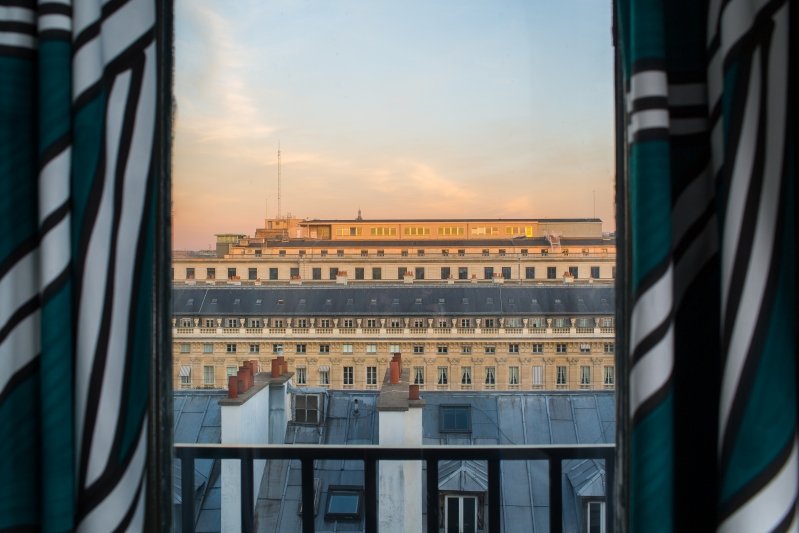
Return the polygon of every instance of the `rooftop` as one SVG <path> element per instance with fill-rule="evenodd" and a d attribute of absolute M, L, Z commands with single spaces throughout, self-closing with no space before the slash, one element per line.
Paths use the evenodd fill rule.
<path fill-rule="evenodd" d="M 423 395 L 423 437 L 425 445 L 597 444 L 615 442 L 615 396 L 611 392 L 550 393 L 522 392 L 466 393 L 425 391 Z M 326 393 L 325 420 L 320 426 L 288 423 L 285 439 L 286 444 L 341 445 L 378 444 L 377 392 L 331 391 Z M 548 463 L 541 461 L 525 461 L 512 468 L 503 468 L 501 480 L 501 515 L 504 524 L 513 524 L 517 531 L 547 531 L 549 527 Z M 255 482 L 258 495 L 256 510 L 258 532 L 301 531 L 302 520 L 300 514 L 301 486 L 299 461 L 273 460 L 268 463 L 263 479 Z M 581 523 L 581 498 L 604 495 L 605 471 L 602 460 L 564 460 L 562 490 L 565 532 L 578 530 Z M 319 510 L 315 519 L 315 531 L 354 531 L 363 529 L 363 520 L 325 520 L 324 510 L 331 486 L 364 486 L 362 461 L 316 460 L 314 472 L 318 485 Z M 218 394 L 201 391 L 176 393 L 176 442 L 193 442 L 202 435 L 213 438 L 213 431 L 201 431 L 219 417 Z M 484 461 L 445 461 L 439 464 L 439 493 L 484 493 L 487 489 L 487 469 Z M 219 480 L 212 475 L 210 481 L 199 480 L 201 499 L 197 531 L 219 531 Z M 441 406 L 466 406 L 471 416 L 470 430 L 466 432 L 442 431 L 440 420 Z M 426 496 L 423 484 L 421 497 Z"/>
<path fill-rule="evenodd" d="M 544 286 L 464 285 L 384 286 L 292 286 L 270 287 L 173 287 L 173 316 L 249 316 L 355 316 L 380 315 L 384 316 L 415 315 L 419 316 L 442 315 L 482 315 L 603 314 L 614 314 L 615 292 L 612 286 Z"/>

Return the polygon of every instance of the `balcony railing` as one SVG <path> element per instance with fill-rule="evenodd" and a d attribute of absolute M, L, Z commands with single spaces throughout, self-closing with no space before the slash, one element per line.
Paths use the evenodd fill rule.
<path fill-rule="evenodd" d="M 313 533 L 314 527 L 314 460 L 360 460 L 364 462 L 364 504 L 365 531 L 369 533 L 378 531 L 378 461 L 422 461 L 426 462 L 427 518 L 427 532 L 440 530 L 439 487 L 439 461 L 456 460 L 471 460 L 486 461 L 488 469 L 487 531 L 492 533 L 501 531 L 501 461 L 520 461 L 543 460 L 548 461 L 549 493 L 549 524 L 551 533 L 563 532 L 562 461 L 573 459 L 599 459 L 605 461 L 606 483 L 606 509 L 613 509 L 613 495 L 615 468 L 615 444 L 589 445 L 487 446 L 430 446 L 397 448 L 371 445 L 334 447 L 330 446 L 296 445 L 231 446 L 212 444 L 175 444 L 176 459 L 181 461 L 181 489 L 183 495 L 194 494 L 194 463 L 196 459 L 241 460 L 240 495 L 241 529 L 243 533 L 253 532 L 255 523 L 253 461 L 267 459 L 299 460 L 301 465 L 302 533 Z M 195 521 L 194 498 L 183 497 L 181 507 L 182 529 L 184 533 L 193 533 Z M 606 512 L 606 531 L 613 531 L 614 512 Z"/>
<path fill-rule="evenodd" d="M 314 335 L 361 336 L 378 336 L 384 330 L 386 334 L 397 335 L 405 334 L 423 336 L 433 335 L 440 336 L 459 336 L 492 337 L 502 334 L 521 337 L 527 335 L 535 337 L 562 336 L 601 336 L 610 339 L 615 335 L 615 328 L 611 327 L 595 328 L 519 328 L 513 327 L 501 328 L 491 327 L 487 328 L 437 327 L 386 328 L 382 330 L 378 327 L 368 328 L 342 327 L 337 329 L 331 328 L 282 328 L 278 327 L 262 328 L 252 327 L 194 328 L 174 327 L 172 336 L 183 338 L 188 336 L 199 335 L 251 336 L 260 337 L 266 332 L 271 335 L 303 336 Z"/>

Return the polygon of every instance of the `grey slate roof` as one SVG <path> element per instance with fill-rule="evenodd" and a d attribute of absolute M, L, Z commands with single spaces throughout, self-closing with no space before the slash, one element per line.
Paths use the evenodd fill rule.
<path fill-rule="evenodd" d="M 437 285 L 393 286 L 337 286 L 227 287 L 187 287 L 177 286 L 173 288 L 173 315 L 177 317 L 188 316 L 260 316 L 377 316 L 473 316 L 477 315 L 520 316 L 557 314 L 580 315 L 614 314 L 615 292 L 612 286 L 558 286 L 450 285 Z"/>
<path fill-rule="evenodd" d="M 378 419 L 376 406 L 377 392 L 356 392 L 334 391 L 328 394 L 328 403 L 326 407 L 326 422 L 320 433 L 318 426 L 301 426 L 290 422 L 287 429 L 285 443 L 290 444 L 348 445 L 378 444 Z M 261 484 L 256 507 L 257 531 L 262 532 L 299 532 L 302 528 L 302 521 L 299 513 L 301 497 L 301 467 L 299 461 L 274 460 L 269 462 Z M 326 522 L 324 518 L 330 485 L 364 485 L 364 468 L 362 461 L 322 460 L 315 463 L 314 476 L 320 480 L 319 506 L 315 521 L 315 531 L 363 531 L 363 522 L 343 520 Z M 354 416 L 354 400 L 358 400 L 358 417 Z"/>
<path fill-rule="evenodd" d="M 423 412 L 423 441 L 425 445 L 562 444 L 613 443 L 615 438 L 615 401 L 613 392 L 557 393 L 512 392 L 471 393 L 427 391 L 421 395 L 427 403 Z M 285 442 L 327 445 L 378 444 L 377 393 L 364 392 L 330 391 L 327 420 L 321 432 L 315 427 L 289 425 Z M 549 531 L 548 465 L 542 461 L 528 461 L 512 464 L 504 463 L 502 471 L 502 522 L 514 525 L 513 531 Z M 258 530 L 268 532 L 301 531 L 301 518 L 298 513 L 300 498 L 300 465 L 298 461 L 272 461 L 262 481 L 257 507 Z M 563 466 L 564 531 L 576 531 L 582 519 L 578 497 L 604 494 L 604 466 L 601 461 L 569 460 Z M 357 461 L 317 461 L 314 476 L 320 480 L 319 510 L 315 522 L 316 531 L 363 531 L 363 521 L 324 521 L 329 485 L 363 485 L 363 464 Z M 445 461 L 439 464 L 439 487 L 441 492 L 484 492 L 487 488 L 487 466 L 482 461 Z M 470 434 L 444 433 L 439 430 L 438 419 L 440 405 L 467 405 L 471 406 L 472 430 Z M 352 416 L 355 397 L 359 402 L 359 417 Z M 426 497 L 425 487 L 421 486 L 422 497 Z"/>
<path fill-rule="evenodd" d="M 191 390 L 173 392 L 174 443 L 221 443 L 221 413 L 218 400 L 227 396 L 225 391 L 207 391 Z M 198 458 L 195 462 L 195 481 L 194 492 L 196 524 L 195 529 L 198 533 L 219 531 L 221 516 L 221 489 L 218 461 Z M 173 461 L 173 502 L 176 506 L 173 515 L 175 531 L 180 531 L 180 513 L 177 505 L 181 504 L 183 497 L 181 487 L 181 462 Z"/>

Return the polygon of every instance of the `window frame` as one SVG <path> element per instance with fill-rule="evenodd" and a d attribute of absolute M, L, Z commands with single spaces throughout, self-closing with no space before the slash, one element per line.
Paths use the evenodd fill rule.
<path fill-rule="evenodd" d="M 439 407 L 439 413 L 438 428 L 440 433 L 471 433 L 472 429 L 471 404 L 441 404 Z M 465 415 L 466 426 L 451 424 L 447 424 L 448 421 L 453 422 L 452 417 L 460 413 Z"/>
<path fill-rule="evenodd" d="M 173 19 L 173 2 L 157 3 L 156 44 L 159 59 L 158 102 L 153 169 L 160 177 L 155 186 L 157 207 L 156 236 L 155 312 L 156 324 L 152 336 L 153 345 L 151 370 L 155 377 L 149 395 L 154 414 L 150 422 L 151 428 L 172 427 L 171 393 L 172 389 L 171 331 L 168 322 L 171 317 L 170 298 L 172 283 L 168 280 L 171 263 L 171 174 L 170 165 L 172 148 L 173 116 L 169 111 L 173 99 L 172 78 L 174 31 L 170 23 Z M 626 190 L 624 156 L 624 112 L 622 88 L 617 80 L 615 88 L 616 141 L 616 262 L 611 271 L 611 277 L 617 280 L 617 287 L 624 287 L 627 272 L 625 251 L 626 241 Z M 624 385 L 624 354 L 627 348 L 622 342 L 616 341 L 614 374 L 618 369 L 617 383 L 622 385 L 616 401 L 618 405 L 625 406 L 627 395 Z M 155 463 L 169 464 L 172 456 L 171 438 L 157 437 L 155 453 L 148 457 L 148 466 Z M 152 501 L 166 508 L 171 507 L 171 483 L 158 483 L 158 492 L 146 503 L 148 513 Z M 616 328 L 616 339 L 622 339 L 627 326 L 623 298 L 617 297 L 618 324 Z M 621 69 L 618 65 L 619 50 L 615 45 L 613 52 L 617 62 L 616 69 Z M 541 256 L 548 256 L 548 249 L 541 248 Z M 168 475 L 167 468 L 161 475 Z M 322 256 L 328 255 L 324 250 Z"/>

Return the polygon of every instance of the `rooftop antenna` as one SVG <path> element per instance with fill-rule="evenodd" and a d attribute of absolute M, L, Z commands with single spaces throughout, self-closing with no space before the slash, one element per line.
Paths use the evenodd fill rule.
<path fill-rule="evenodd" d="M 593 196 L 593 217 L 595 220 L 596 216 L 596 189 L 592 190 Z"/>
<path fill-rule="evenodd" d="M 281 160 L 281 156 L 280 141 L 277 154 L 278 156 L 278 201 L 277 218 L 280 219 L 281 217 L 281 185 L 282 175 Z"/>

